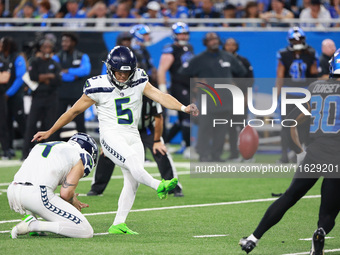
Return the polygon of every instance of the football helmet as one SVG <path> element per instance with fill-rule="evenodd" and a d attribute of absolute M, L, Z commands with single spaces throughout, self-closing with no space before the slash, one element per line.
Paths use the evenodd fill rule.
<path fill-rule="evenodd" d="M 289 29 L 287 37 L 290 47 L 293 50 L 302 50 L 306 48 L 307 47 L 306 42 L 306 37 L 304 31 L 299 27 L 294 27 Z"/>
<path fill-rule="evenodd" d="M 112 49 L 108 55 L 106 62 L 105 62 L 107 69 L 108 78 L 111 84 L 115 86 L 119 89 L 125 89 L 130 86 L 128 85 L 131 83 L 131 79 L 133 76 L 136 70 L 137 62 L 135 55 L 130 49 L 124 46 L 117 46 Z M 129 77 L 128 78 L 125 82 L 119 82 L 115 76 L 115 72 L 126 72 L 130 73 Z"/>
<path fill-rule="evenodd" d="M 83 178 L 84 177 L 86 177 L 94 167 L 97 163 L 98 153 L 98 147 L 96 141 L 89 135 L 85 133 L 75 133 L 67 142 L 73 145 L 78 145 L 87 152 L 89 156 L 90 156 L 93 163 L 89 162 L 87 163 L 91 165 L 94 165 L 90 168 L 86 166 L 88 165 L 84 163 L 84 161 L 88 161 L 87 160 L 86 158 L 82 158 L 85 167 L 84 174 Z"/>
<path fill-rule="evenodd" d="M 130 31 L 131 35 L 139 42 L 144 44 L 146 46 L 145 44 L 149 44 L 151 42 L 146 41 L 143 35 L 150 34 L 150 31 L 151 33 L 149 26 L 143 24 L 139 24 L 134 26 L 133 26 Z"/>
<path fill-rule="evenodd" d="M 177 41 L 180 45 L 184 45 L 188 44 L 188 40 L 179 40 L 178 38 L 178 34 L 189 34 L 189 27 L 186 23 L 182 22 L 178 22 L 172 25 L 173 36 L 176 42 Z"/>
<path fill-rule="evenodd" d="M 329 61 L 330 78 L 334 76 L 332 75 L 340 75 L 340 49 L 339 49 L 333 54 L 332 58 Z"/>

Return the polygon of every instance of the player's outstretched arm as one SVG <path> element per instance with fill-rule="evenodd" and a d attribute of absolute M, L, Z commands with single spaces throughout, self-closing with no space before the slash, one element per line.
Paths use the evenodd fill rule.
<path fill-rule="evenodd" d="M 93 100 L 84 94 L 83 94 L 81 98 L 67 111 L 59 117 L 59 118 L 51 128 L 47 131 L 41 131 L 36 133 L 31 141 L 31 142 L 36 141 L 41 141 L 47 139 L 54 133 L 61 128 L 70 122 L 78 115 L 83 112 L 88 108 L 96 102 Z"/>
<path fill-rule="evenodd" d="M 170 95 L 162 92 L 153 86 L 148 82 L 145 87 L 143 93 L 146 96 L 154 101 L 158 102 L 159 103 L 165 107 L 169 109 L 180 111 L 183 111 L 194 116 L 198 116 L 199 112 L 195 104 L 191 104 L 187 106 L 183 106 L 177 99 Z"/>

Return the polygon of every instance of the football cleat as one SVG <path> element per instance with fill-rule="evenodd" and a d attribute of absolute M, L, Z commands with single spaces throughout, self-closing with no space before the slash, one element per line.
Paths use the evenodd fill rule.
<path fill-rule="evenodd" d="M 314 232 L 312 240 L 312 245 L 310 253 L 310 255 L 324 255 L 324 243 L 326 234 L 323 228 L 319 228 Z"/>
<path fill-rule="evenodd" d="M 129 234 L 138 235 L 138 233 L 133 231 L 127 227 L 126 223 L 122 223 L 117 225 L 113 225 L 109 228 L 108 232 L 111 234 Z"/>
<path fill-rule="evenodd" d="M 256 243 L 254 241 L 246 239 L 248 238 L 246 237 L 242 238 L 239 242 L 239 246 L 240 245 L 242 250 L 246 252 L 247 254 L 251 252 L 256 246 Z"/>
<path fill-rule="evenodd" d="M 16 239 L 18 235 L 24 235 L 30 232 L 29 229 L 29 224 L 34 221 L 36 221 L 36 219 L 34 216 L 30 215 L 26 215 L 22 220 L 20 223 L 13 227 L 13 228 L 11 231 L 11 235 L 10 235 L 12 239 Z"/>
<path fill-rule="evenodd" d="M 166 180 L 163 179 L 162 181 L 159 185 L 157 189 L 157 194 L 160 199 L 164 199 L 168 197 L 167 196 L 168 192 L 172 190 L 177 186 L 178 180 L 177 178 L 173 178 L 173 179 L 164 181 Z"/>

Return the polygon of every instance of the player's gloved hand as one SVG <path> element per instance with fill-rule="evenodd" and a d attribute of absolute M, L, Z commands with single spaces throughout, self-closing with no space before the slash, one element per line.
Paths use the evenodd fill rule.
<path fill-rule="evenodd" d="M 300 152 L 302 153 L 297 154 L 297 165 L 300 165 L 303 161 L 306 155 L 306 152 L 304 151 Z"/>

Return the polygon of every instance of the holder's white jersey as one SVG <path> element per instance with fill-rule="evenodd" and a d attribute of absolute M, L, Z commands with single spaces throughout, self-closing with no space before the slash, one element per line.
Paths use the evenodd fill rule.
<path fill-rule="evenodd" d="M 87 80 L 84 87 L 84 94 L 86 95 L 96 102 L 97 114 L 98 114 L 99 126 L 101 133 L 110 130 L 132 131 L 138 134 L 138 123 L 140 118 L 141 112 L 143 92 L 148 81 L 148 77 L 144 70 L 137 68 L 132 80 L 132 85 L 126 89 L 120 90 L 109 82 L 107 75 L 101 75 L 93 77 Z"/>
<path fill-rule="evenodd" d="M 61 185 L 70 171 L 77 163 L 81 158 L 82 149 L 70 144 L 70 143 L 58 141 L 54 142 L 41 143 L 34 146 L 26 160 L 23 163 L 21 167 L 14 177 L 14 182 L 21 182 L 23 183 L 28 182 L 34 185 L 44 185 L 54 191 L 58 185 Z"/>

